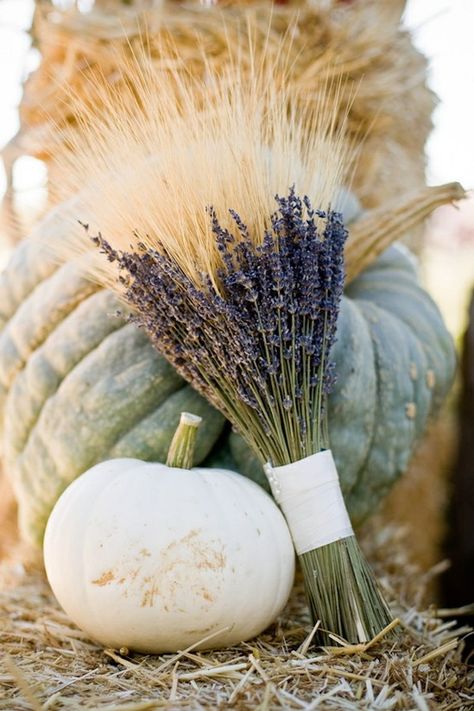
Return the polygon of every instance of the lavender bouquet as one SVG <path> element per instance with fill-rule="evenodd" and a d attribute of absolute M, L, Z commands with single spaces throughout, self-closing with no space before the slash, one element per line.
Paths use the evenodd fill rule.
<path fill-rule="evenodd" d="M 358 545 L 345 508 L 329 444 L 326 398 L 336 377 L 330 351 L 336 336 L 338 312 L 344 284 L 343 250 L 347 234 L 340 212 L 313 208 L 308 197 L 300 198 L 292 188 L 287 197 L 276 197 L 276 212 L 269 217 L 264 235 L 254 235 L 235 211 L 230 210 L 231 224 L 224 228 L 213 208 L 207 210 L 219 259 L 207 271 L 191 275 L 164 245 L 137 238 L 130 252 L 115 249 L 99 235 L 94 241 L 117 267 L 124 297 L 134 310 L 133 320 L 146 331 L 157 349 L 173 364 L 177 371 L 226 416 L 260 459 L 270 481 L 272 490 L 286 517 L 304 573 L 306 591 L 313 619 L 321 621 L 320 631 L 323 635 L 332 632 L 351 642 L 365 642 L 386 627 L 391 618 L 372 573 Z"/>
<path fill-rule="evenodd" d="M 275 496 L 285 514 L 303 568 L 310 608 L 321 628 L 355 642 L 367 640 L 387 625 L 390 615 L 353 535 L 329 447 L 326 399 L 335 375 L 330 356 L 344 280 L 343 252 L 346 233 L 340 214 L 324 207 L 334 203 L 341 186 L 349 184 L 357 156 L 339 99 L 341 85 L 331 86 L 296 101 L 287 41 L 282 42 L 276 83 L 274 60 L 264 54 L 257 60 L 249 33 L 249 46 L 240 46 L 230 69 L 218 72 L 212 62 L 199 80 L 179 68 L 156 71 L 147 60 L 136 66 L 135 80 L 117 102 L 113 87 L 105 86 L 99 110 L 87 106 L 83 138 L 61 159 L 63 180 L 73 193 L 81 192 L 78 216 L 105 230 L 108 242 L 99 237 L 95 240 L 110 259 L 108 263 L 81 230 L 52 247 L 68 259 L 79 256 L 85 273 L 117 291 L 132 307 L 136 323 L 145 328 L 155 346 L 195 388 L 221 411 L 246 441 L 265 467 Z M 317 210 L 303 194 L 317 200 Z"/>

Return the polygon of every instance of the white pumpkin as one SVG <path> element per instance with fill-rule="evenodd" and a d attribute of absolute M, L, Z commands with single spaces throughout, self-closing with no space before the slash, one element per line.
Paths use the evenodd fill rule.
<path fill-rule="evenodd" d="M 228 646 L 254 637 L 274 621 L 287 602 L 294 578 L 294 551 L 288 528 L 280 511 L 272 500 L 260 487 L 241 475 L 221 469 L 185 469 L 131 459 L 115 459 L 98 464 L 73 482 L 60 497 L 48 521 L 44 544 L 44 556 L 47 575 L 55 596 L 70 618 L 92 638 L 109 647 L 123 647 L 147 653 L 173 652 L 205 640 L 198 646 L 202 649 Z"/>

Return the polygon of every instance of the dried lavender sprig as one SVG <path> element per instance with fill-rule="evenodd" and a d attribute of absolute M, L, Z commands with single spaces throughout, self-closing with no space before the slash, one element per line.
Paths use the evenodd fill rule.
<path fill-rule="evenodd" d="M 211 208 L 210 215 L 218 248 L 222 256 L 222 266 L 218 274 L 222 293 L 217 293 L 210 278 L 203 274 L 202 285 L 196 286 L 168 255 L 151 250 L 138 253 L 116 253 L 103 239 L 97 239 L 110 259 L 119 261 L 126 284 L 126 298 L 136 309 L 135 320 L 146 329 L 155 345 L 173 363 L 180 373 L 227 415 L 245 438 L 249 438 L 247 422 L 254 422 L 259 431 L 259 457 L 266 462 L 272 453 L 272 462 L 282 464 L 303 457 L 328 446 L 318 425 L 323 415 L 326 395 L 334 379 L 332 367 L 321 368 L 335 339 L 337 316 L 343 285 L 342 249 L 347 234 L 340 215 L 334 212 L 312 211 L 307 197 L 304 202 L 291 190 L 287 198 L 276 197 L 278 210 L 271 218 L 269 229 L 259 247 L 255 248 L 237 214 L 233 213 L 237 234 L 223 230 Z M 237 405 L 238 412 L 232 416 L 230 412 Z M 237 415 L 244 404 L 243 417 Z"/>
<path fill-rule="evenodd" d="M 127 300 L 135 308 L 134 320 L 146 329 L 154 345 L 198 391 L 223 412 L 263 462 L 271 461 L 274 467 L 298 461 L 329 447 L 325 401 L 334 381 L 334 365 L 329 358 L 336 335 L 337 319 L 344 281 L 343 249 L 347 234 L 340 213 L 313 209 L 308 198 L 300 199 L 292 188 L 286 198 L 276 197 L 277 208 L 258 247 L 237 213 L 231 211 L 235 227 L 234 231 L 222 228 L 212 207 L 208 211 L 222 263 L 216 279 L 205 273 L 196 285 L 169 254 L 141 246 L 141 250 L 128 253 L 117 252 L 101 237 L 95 239 L 110 260 L 118 262 Z M 311 611 L 330 629 L 352 641 L 362 641 L 383 628 L 391 617 L 353 535 L 300 555 Z"/>

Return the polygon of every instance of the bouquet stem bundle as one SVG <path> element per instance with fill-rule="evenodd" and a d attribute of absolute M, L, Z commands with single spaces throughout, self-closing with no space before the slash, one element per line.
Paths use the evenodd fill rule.
<path fill-rule="evenodd" d="M 336 334 L 338 310 L 344 283 L 343 249 L 347 234 L 340 213 L 313 208 L 308 197 L 300 198 L 292 188 L 287 197 L 276 197 L 277 210 L 269 219 L 263 238 L 255 238 L 236 212 L 230 211 L 235 229 L 222 227 L 213 208 L 208 213 L 221 262 L 214 273 L 202 273 L 199 279 L 191 277 L 165 249 L 149 247 L 138 239 L 132 252 L 117 251 L 100 236 L 94 239 L 111 261 L 117 263 L 126 300 L 135 308 L 134 320 L 145 328 L 155 346 L 196 389 L 221 410 L 266 466 L 275 496 L 285 512 L 301 561 L 312 617 L 321 620 L 322 633 L 333 632 L 353 643 L 367 641 L 388 624 L 391 618 L 373 576 L 354 538 L 336 479 L 330 485 L 329 526 L 343 532 L 327 536 L 324 493 L 305 489 L 289 495 L 287 511 L 280 487 L 280 470 L 312 461 L 311 457 L 329 449 L 326 397 L 335 378 L 330 353 Z M 301 525 L 297 514 L 290 513 L 290 507 L 315 505 L 306 515 L 308 531 L 303 544 L 296 529 Z M 317 470 L 311 473 L 309 489 L 320 487 Z M 324 545 L 310 543 L 324 538 Z M 297 481 L 291 473 L 288 481 Z"/>
<path fill-rule="evenodd" d="M 373 573 L 364 556 L 354 535 L 302 554 L 299 558 L 304 577 L 310 611 L 313 620 L 321 619 L 324 629 L 319 636 L 325 641 L 329 640 L 327 632 L 335 632 L 344 639 L 353 643 L 367 641 L 371 639 L 391 622 L 392 617 L 379 589 Z"/>

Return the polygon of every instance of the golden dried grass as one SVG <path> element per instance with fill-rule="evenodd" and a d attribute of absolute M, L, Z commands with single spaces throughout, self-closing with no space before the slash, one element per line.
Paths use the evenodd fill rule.
<path fill-rule="evenodd" d="M 253 242 L 260 245 L 276 208 L 275 195 L 285 196 L 293 185 L 298 195 L 308 195 L 316 207 L 327 208 L 335 199 L 338 186 L 350 183 L 351 146 L 347 146 L 344 115 L 337 105 L 328 107 L 328 95 L 334 103 L 343 92 L 343 87 L 321 86 L 318 102 L 296 107 L 292 99 L 293 72 L 279 67 L 287 64 L 287 47 L 282 44 L 282 59 L 264 57 L 249 68 L 246 60 L 256 52 L 251 39 L 231 66 L 217 73 L 209 64 L 205 79 L 186 76 L 179 68 L 160 75 L 143 67 L 143 55 L 129 62 L 130 86 L 121 87 L 120 96 L 104 82 L 97 90 L 101 99 L 97 110 L 80 102 L 77 113 L 80 131 L 66 134 L 69 149 L 61 151 L 57 160 L 62 198 L 80 193 L 81 219 L 92 223 L 94 230 L 101 230 L 115 248 L 127 250 L 131 243 L 166 252 L 199 286 L 204 272 L 216 282 L 221 261 L 208 209 L 212 206 L 220 223 L 239 237 L 229 210 L 235 210 L 248 228 Z M 84 250 L 91 251 L 91 242 L 83 231 L 74 231 L 54 245 L 64 259 Z M 91 257 L 88 267 L 101 281 L 117 289 L 115 264 Z M 279 71 L 281 81 L 277 86 L 271 79 Z"/>
<path fill-rule="evenodd" d="M 143 48 L 126 63 L 128 82 L 112 87 L 103 77 L 94 88 L 98 106 L 92 106 L 81 96 L 72 97 L 77 125 L 61 132 L 65 143 L 56 159 L 58 203 L 77 194 L 76 217 L 100 230 L 116 250 L 141 249 L 140 245 L 167 253 L 199 286 L 203 272 L 216 282 L 221 260 L 208 211 L 212 207 L 220 223 L 238 237 L 229 209 L 236 210 L 257 245 L 262 241 L 276 207 L 275 195 L 285 196 L 292 185 L 298 195 L 308 195 L 315 207 L 325 209 L 334 202 L 340 185 L 350 186 L 364 146 L 360 136 L 351 136 L 348 126 L 350 109 L 348 87 L 338 78 L 320 84 L 309 102 L 296 101 L 294 86 L 299 81 L 292 65 L 293 38 L 281 38 L 277 52 L 261 52 L 250 32 L 238 49 L 228 50 L 233 60 L 219 70 L 203 51 L 203 77 L 188 71 L 185 51 L 175 51 L 175 65 L 160 73 L 148 63 L 149 53 Z M 393 198 L 388 205 L 374 210 L 354 226 L 346 253 L 348 278 L 353 278 L 392 242 L 422 221 L 436 205 L 465 196 L 459 184 L 419 190 L 413 195 Z M 116 265 L 93 254 L 88 236 L 75 226 L 60 241 L 48 239 L 49 245 L 65 260 L 87 251 L 86 272 L 112 288 L 117 290 Z"/>
<path fill-rule="evenodd" d="M 337 3 L 311 3 L 302 1 L 272 8 L 266 3 L 239 3 L 224 7 L 177 6 L 167 2 L 143 14 L 134 9 L 113 14 L 99 10 L 84 15 L 75 10 L 59 13 L 40 3 L 34 31 L 43 53 L 43 64 L 27 83 L 22 109 L 24 129 L 18 140 L 32 138 L 40 155 L 57 157 L 51 170 L 54 201 L 77 195 L 85 184 L 93 185 L 75 217 L 94 222 L 116 246 L 128 246 L 133 229 L 164 244 L 184 233 L 203 236 L 203 240 L 187 240 L 186 262 L 205 271 L 215 272 L 216 252 L 204 207 L 213 203 L 222 221 L 225 207 L 237 209 L 258 235 L 263 235 L 263 221 L 273 209 L 273 194 L 284 193 L 293 182 L 324 206 L 338 177 L 351 185 L 365 205 L 385 204 L 355 228 L 346 252 L 348 277 L 352 278 L 373 260 L 393 239 L 402 236 L 412 244 L 422 222 L 435 206 L 464 195 L 457 184 L 435 191 L 423 190 L 423 146 L 430 124 L 432 97 L 424 85 L 425 64 L 396 23 L 399 13 L 385 3 L 370 1 L 343 8 Z M 255 141 L 263 103 L 256 98 L 263 85 L 274 124 L 280 127 L 276 180 L 265 182 L 269 160 L 264 143 Z M 238 123 L 244 112 L 230 113 L 243 98 L 234 91 L 232 107 L 221 86 L 214 92 L 209 88 L 216 76 L 236 77 L 246 87 L 255 86 L 246 127 Z M 75 249 L 81 235 L 72 228 L 65 242 L 65 256 Z M 350 168 L 342 165 L 343 142 L 357 157 Z M 392 180 L 391 190 L 377 196 L 388 171 Z M 290 119 L 284 127 L 281 102 L 289 107 Z M 145 158 L 161 153 L 162 166 Z M 316 184 L 315 175 L 327 175 L 326 185 Z M 163 184 L 162 174 L 170 173 L 170 190 Z M 201 127 L 192 118 L 193 113 L 202 113 Z M 202 121 L 210 121 L 204 141 Z M 189 145 L 195 153 L 190 171 Z M 64 157 L 64 141 L 73 152 Z M 98 275 L 111 283 L 108 272 Z M 179 114 L 184 104 L 186 121 Z M 336 147 L 330 161 L 331 144 Z M 217 105 L 217 119 L 211 114 Z M 327 140 L 329 126 L 333 135 Z M 236 147 L 233 161 L 232 141 Z"/>
<path fill-rule="evenodd" d="M 129 81 L 130 56 L 139 52 L 143 45 L 142 31 L 146 28 L 149 66 L 159 74 L 177 66 L 177 54 L 184 58 L 186 71 L 201 77 L 205 68 L 204 53 L 212 69 L 220 69 L 233 62 L 251 34 L 258 55 L 264 53 L 275 58 L 281 51 L 282 38 L 291 38 L 290 62 L 296 78 L 292 87 L 296 101 L 307 103 L 317 99 L 321 88 L 333 79 L 333 86 L 344 85 L 347 89 L 340 103 L 341 112 L 348 113 L 347 132 L 351 138 L 366 139 L 366 147 L 356 170 L 354 187 L 366 207 L 378 205 L 391 196 L 420 187 L 424 181 L 424 144 L 430 128 L 434 97 L 425 84 L 426 62 L 412 46 L 409 35 L 398 27 L 399 3 L 372 0 L 344 5 L 333 0 L 318 3 L 302 0 L 272 7 L 266 2 L 238 3 L 223 7 L 201 7 L 197 4 L 183 6 L 168 2 L 145 13 L 128 10 L 115 14 L 98 10 L 86 15 L 74 11 L 61 13 L 39 3 L 34 33 L 44 61 L 27 83 L 22 106 L 22 130 L 16 141 L 21 150 L 47 158 L 56 153 L 58 137 L 49 132 L 50 120 L 63 128 L 75 123 L 70 100 L 71 92 L 88 99 L 91 106 L 98 106 L 101 98 L 94 88 L 101 76 L 117 89 L 117 96 Z M 280 76 L 276 73 L 273 80 L 278 84 Z"/>

